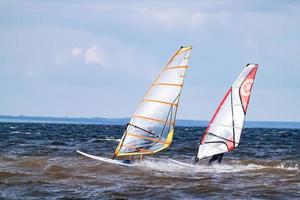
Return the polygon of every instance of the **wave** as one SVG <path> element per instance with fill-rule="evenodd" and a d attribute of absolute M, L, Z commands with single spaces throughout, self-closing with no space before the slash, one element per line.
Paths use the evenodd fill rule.
<path fill-rule="evenodd" d="M 22 133 L 19 131 L 12 131 L 9 133 L 15 134 Z"/>
<path fill-rule="evenodd" d="M 71 177 L 71 173 L 73 170 L 73 169 L 65 167 L 58 165 L 50 165 L 45 169 L 44 173 L 46 176 L 56 179 L 66 179 Z"/>
<path fill-rule="evenodd" d="M 6 178 L 17 177 L 30 176 L 30 174 L 16 172 L 2 171 L 0 173 L 0 178 Z"/>
<path fill-rule="evenodd" d="M 289 163 L 282 163 L 279 165 L 275 167 L 279 169 L 292 170 L 299 170 L 300 169 L 298 164 L 296 163 L 291 163 L 293 164 Z"/>

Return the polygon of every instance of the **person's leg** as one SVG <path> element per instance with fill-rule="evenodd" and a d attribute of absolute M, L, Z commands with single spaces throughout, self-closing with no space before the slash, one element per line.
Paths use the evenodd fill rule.
<path fill-rule="evenodd" d="M 213 155 L 209 161 L 208 164 L 209 167 L 212 163 L 213 162 L 218 159 L 218 155 Z"/>
<path fill-rule="evenodd" d="M 141 153 L 140 160 L 141 162 L 144 158 L 144 155 L 142 154 Z"/>
<path fill-rule="evenodd" d="M 222 154 L 218 154 L 218 162 L 220 165 L 224 154 L 224 153 L 220 153 Z"/>

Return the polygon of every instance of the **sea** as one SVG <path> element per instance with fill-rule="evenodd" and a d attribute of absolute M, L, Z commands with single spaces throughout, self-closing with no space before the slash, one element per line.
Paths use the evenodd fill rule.
<path fill-rule="evenodd" d="M 197 166 L 184 166 L 171 162 L 169 158 L 182 162 L 192 163 L 196 152 L 199 140 L 206 127 L 176 127 L 174 139 L 171 147 L 157 154 L 145 157 L 143 161 L 137 161 L 130 167 L 105 163 L 82 156 L 75 151 L 79 150 L 91 154 L 111 158 L 125 127 L 118 125 L 59 124 L 37 123 L 0 123 L 0 199 L 300 199 L 300 129 L 264 128 L 247 128 L 243 130 L 240 145 L 234 151 L 225 154 L 221 164 L 216 163 L 211 166 L 207 166 L 207 160 L 202 160 Z"/>

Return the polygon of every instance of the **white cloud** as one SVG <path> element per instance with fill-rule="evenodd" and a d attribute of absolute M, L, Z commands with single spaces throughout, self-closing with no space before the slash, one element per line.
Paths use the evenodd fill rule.
<path fill-rule="evenodd" d="M 73 58 L 74 57 L 78 56 L 82 54 L 82 49 L 78 47 L 76 47 L 72 48 L 72 52 L 71 50 L 72 53 Z"/>
<path fill-rule="evenodd" d="M 68 58 L 64 61 L 63 65 L 72 67 L 76 66 L 79 68 L 84 68 L 84 65 L 92 66 L 96 70 L 100 70 L 105 69 L 105 71 L 112 71 L 117 69 L 125 71 L 131 74 L 144 74 L 156 72 L 156 68 L 161 66 L 153 62 L 151 56 L 138 47 L 132 45 L 116 39 L 107 37 L 99 37 L 95 38 L 91 45 L 81 44 L 77 44 L 76 47 L 70 48 L 73 50 L 68 52 Z M 64 55 L 64 51 L 60 53 Z M 76 56 L 74 56 L 74 52 L 76 52 Z"/>
<path fill-rule="evenodd" d="M 90 64 L 94 63 L 98 64 L 102 66 L 105 66 L 106 62 L 106 54 L 103 49 L 95 45 L 92 45 L 94 46 L 90 46 L 85 52 L 84 55 L 84 59 L 86 64 Z"/>

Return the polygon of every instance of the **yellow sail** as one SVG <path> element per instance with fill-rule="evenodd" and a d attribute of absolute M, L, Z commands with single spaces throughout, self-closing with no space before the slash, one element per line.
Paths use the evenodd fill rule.
<path fill-rule="evenodd" d="M 182 89 L 190 55 L 192 49 L 191 45 L 186 47 L 181 47 L 174 55 L 156 78 L 150 88 L 147 92 L 127 126 L 122 138 L 115 151 L 114 156 L 142 155 L 143 154 L 153 154 L 162 150 L 170 146 L 173 138 L 175 123 L 179 100 Z"/>

